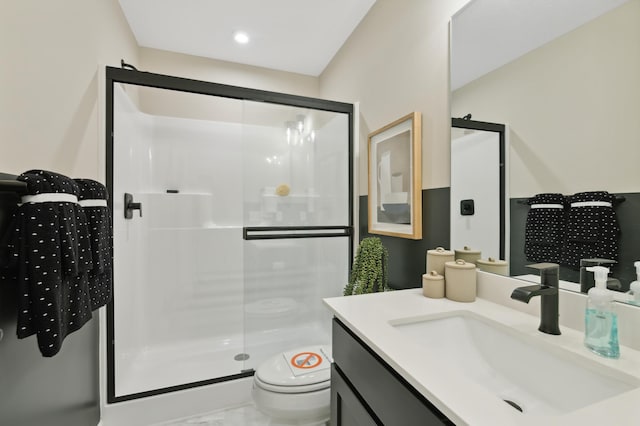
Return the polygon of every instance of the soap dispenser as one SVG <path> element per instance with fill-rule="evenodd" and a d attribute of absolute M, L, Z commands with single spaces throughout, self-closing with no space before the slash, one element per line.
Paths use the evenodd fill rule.
<path fill-rule="evenodd" d="M 589 272 L 588 267 L 597 266 L 603 266 L 611 268 L 614 264 L 618 263 L 616 261 L 607 259 L 599 258 L 591 258 L 587 259 L 581 259 L 580 262 L 579 280 L 580 286 L 580 291 L 583 293 L 587 293 L 589 289 L 593 288 L 595 284 L 593 274 Z"/>
<path fill-rule="evenodd" d="M 636 270 L 637 279 L 630 284 L 630 293 L 632 294 L 632 298 L 630 301 L 630 303 L 640 306 L 640 261 L 634 262 L 634 266 Z"/>
<path fill-rule="evenodd" d="M 613 294 L 606 287 L 607 277 L 609 272 L 608 268 L 601 266 L 593 266 L 586 269 L 594 273 L 595 281 L 595 287 L 589 289 L 588 294 L 587 306 L 585 314 L 585 335 L 584 342 L 585 346 L 593 352 L 605 357 L 612 358 L 619 358 L 620 354 L 618 341 L 617 320 L 617 316 L 613 311 Z"/>

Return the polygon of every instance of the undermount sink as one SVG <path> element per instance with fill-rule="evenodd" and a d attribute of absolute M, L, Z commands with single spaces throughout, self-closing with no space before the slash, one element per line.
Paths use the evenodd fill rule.
<path fill-rule="evenodd" d="M 524 334 L 512 328 L 468 311 L 458 311 L 445 314 L 394 320 L 389 323 L 414 342 L 418 347 L 459 372 L 525 414 L 546 415 L 558 415 L 567 413 L 597 402 L 640 387 L 640 381 L 632 377 L 559 347 Z"/>

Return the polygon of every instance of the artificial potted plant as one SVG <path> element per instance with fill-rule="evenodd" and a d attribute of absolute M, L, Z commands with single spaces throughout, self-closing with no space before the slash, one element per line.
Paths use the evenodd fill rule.
<path fill-rule="evenodd" d="M 388 252 L 378 237 L 366 237 L 360 243 L 353 264 L 351 274 L 348 283 L 344 289 L 344 296 L 350 295 L 379 292 L 388 290 L 388 280 L 387 276 L 388 264 Z"/>

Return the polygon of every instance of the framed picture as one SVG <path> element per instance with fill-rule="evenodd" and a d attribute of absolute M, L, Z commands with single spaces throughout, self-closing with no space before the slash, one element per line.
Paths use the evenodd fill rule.
<path fill-rule="evenodd" d="M 417 112 L 413 112 L 368 135 L 368 233 L 385 235 L 417 240 L 422 238 L 421 163 L 421 115 Z"/>

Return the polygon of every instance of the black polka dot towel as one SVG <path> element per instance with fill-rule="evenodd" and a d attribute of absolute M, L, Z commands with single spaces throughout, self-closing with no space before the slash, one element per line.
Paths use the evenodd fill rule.
<path fill-rule="evenodd" d="M 8 275 L 14 278 L 18 287 L 18 309 L 17 332 L 18 338 L 25 338 L 36 333 L 38 346 L 43 355 L 49 357 L 58 353 L 66 336 L 82 327 L 92 317 L 88 275 L 93 268 L 88 224 L 83 209 L 78 203 L 79 187 L 73 180 L 60 174 L 43 170 L 30 170 L 20 175 L 17 179 L 27 184 L 27 192 L 13 217 L 8 252 L 11 260 L 8 266 L 14 270 Z"/>
<path fill-rule="evenodd" d="M 91 302 L 91 309 L 94 310 L 110 302 L 112 291 L 112 263 L 111 259 L 112 237 L 112 225 L 107 203 L 108 195 L 106 187 L 99 182 L 89 179 L 74 179 L 79 188 L 79 204 L 83 209 L 87 219 L 93 266 L 89 273 L 89 291 Z"/>
<path fill-rule="evenodd" d="M 567 219 L 566 232 L 566 242 L 561 262 L 566 265 L 576 268 L 580 266 L 580 260 L 586 258 L 599 258 L 617 261 L 619 253 L 618 242 L 620 234 L 620 230 L 614 208 L 615 196 L 605 191 L 580 192 L 567 197 L 570 206 Z"/>
<path fill-rule="evenodd" d="M 556 193 L 545 193 L 543 194 L 538 194 L 528 200 L 530 207 L 525 226 L 525 255 L 528 261 L 535 262 L 549 262 L 560 263 L 564 237 L 566 197 L 564 195 Z"/>

